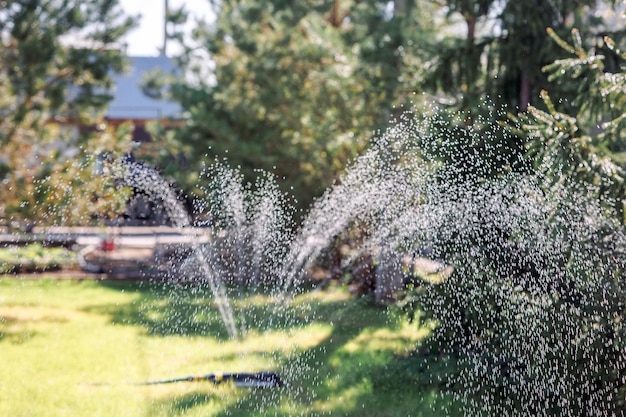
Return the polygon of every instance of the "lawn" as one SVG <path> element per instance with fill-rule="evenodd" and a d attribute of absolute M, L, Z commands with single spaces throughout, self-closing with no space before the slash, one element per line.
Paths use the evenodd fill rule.
<path fill-rule="evenodd" d="M 340 288 L 303 294 L 283 305 L 261 293 L 242 295 L 233 300 L 238 319 L 246 319 L 247 334 L 235 341 L 226 335 L 208 291 L 199 285 L 174 287 L 155 284 L 103 281 L 33 280 L 0 278 L 0 416 L 247 416 L 260 415 L 428 416 L 445 404 L 430 388 L 407 383 L 406 372 L 398 372 L 402 367 L 402 359 L 427 337 L 428 329 L 409 323 L 395 310 L 372 306 L 368 299 L 356 299 Z M 215 372 L 253 372 L 275 370 L 290 386 L 279 389 L 240 388 L 227 384 L 215 386 L 209 382 L 186 382 L 163 385 L 139 386 L 139 382 Z"/>

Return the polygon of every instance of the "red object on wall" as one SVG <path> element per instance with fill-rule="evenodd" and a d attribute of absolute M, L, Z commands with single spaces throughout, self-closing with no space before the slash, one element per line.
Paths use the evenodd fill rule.
<path fill-rule="evenodd" d="M 115 243 L 113 240 L 109 239 L 103 239 L 100 243 L 100 249 L 104 251 L 111 251 L 115 250 Z"/>

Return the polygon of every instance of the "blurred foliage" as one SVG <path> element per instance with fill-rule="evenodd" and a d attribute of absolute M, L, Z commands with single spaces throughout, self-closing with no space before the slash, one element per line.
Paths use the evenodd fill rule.
<path fill-rule="evenodd" d="M 44 216 L 37 219 L 36 184 L 55 164 L 64 164 L 78 154 L 87 154 L 93 144 L 87 135 L 72 127 L 98 125 L 101 112 L 110 98 L 107 92 L 112 85 L 111 73 L 124 70 L 126 59 L 119 46 L 122 37 L 134 24 L 134 19 L 124 16 L 116 0 L 75 1 L 71 0 L 30 0 L 26 1 L 0 1 L 0 115 L 0 142 L 3 151 L 1 159 L 0 217 L 7 223 L 44 220 Z"/>
<path fill-rule="evenodd" d="M 181 128 L 151 127 L 160 140 L 136 150 L 137 157 L 160 167 L 164 175 L 175 179 L 190 194 L 202 192 L 199 175 L 207 161 L 224 158 L 243 171 L 245 181 L 254 184 L 259 169 L 273 173 L 285 191 L 293 195 L 301 210 L 338 178 L 345 166 L 367 146 L 374 132 L 384 127 L 408 106 L 434 102 L 438 111 L 461 110 L 463 117 L 449 117 L 453 142 L 464 145 L 468 132 L 486 129 L 500 117 L 499 108 L 538 111 L 550 114 L 550 101 L 533 103 L 552 81 L 551 94 L 561 97 L 554 111 L 568 112 L 576 105 L 586 113 L 619 122 L 618 90 L 601 99 L 614 104 L 605 110 L 584 101 L 586 88 L 602 88 L 584 83 L 564 83 L 560 65 L 570 65 L 561 44 L 549 41 L 549 36 L 560 39 L 575 26 L 601 39 L 609 33 L 618 45 L 622 30 L 604 23 L 595 0 L 574 0 L 517 2 L 489 0 L 396 0 L 392 2 L 372 0 L 318 0 L 301 4 L 283 1 L 266 4 L 257 0 L 214 2 L 216 22 L 197 22 L 190 39 L 182 30 L 190 15 L 184 8 L 167 10 L 167 40 L 180 43 L 183 51 L 175 58 L 184 71 L 179 78 L 161 72 L 147 75 L 143 90 L 152 97 L 168 97 L 183 104 L 184 122 Z M 94 0 L 87 2 L 33 0 L 28 2 L 1 1 L 7 12 L 0 16 L 0 30 L 4 33 L 0 77 L 0 106 L 5 114 L 0 135 L 7 155 L 0 165 L 5 194 L 2 217 L 16 219 L 33 215 L 28 201 L 23 202 L 16 194 L 29 194 L 40 167 L 52 165 L 49 154 L 65 157 L 85 145 L 85 139 L 51 128 L 51 124 L 68 122 L 91 123 L 106 103 L 111 71 L 124 70 L 124 59 L 115 48 L 121 37 L 133 24 L 133 19 L 123 16 L 115 0 Z M 581 62 L 599 55 L 608 73 L 619 73 L 619 47 L 598 40 L 590 43 L 588 57 L 576 57 Z M 507 155 L 499 162 L 508 169 L 525 169 L 523 139 L 514 136 L 488 137 L 504 142 Z M 620 151 L 619 131 L 608 146 L 612 152 Z M 68 39 L 80 39 L 81 47 L 72 46 Z M 576 74 L 577 79 L 591 79 L 584 74 Z"/>
<path fill-rule="evenodd" d="M 425 78 L 427 91 L 441 96 L 441 103 L 458 110 L 466 111 L 471 115 L 487 98 L 496 105 L 525 111 L 528 105 L 536 100 L 540 90 L 546 87 L 548 81 L 542 67 L 562 55 L 562 51 L 549 38 L 545 28 L 552 27 L 556 33 L 566 33 L 573 27 L 584 27 L 590 30 L 596 30 L 600 20 L 589 10 L 596 5 L 596 0 L 565 0 L 555 1 L 534 0 L 522 2 L 493 0 L 454 0 L 448 1 L 432 0 L 442 8 L 441 36 L 431 41 L 431 57 Z"/>
<path fill-rule="evenodd" d="M 426 40 L 420 47 L 427 50 L 428 59 L 422 69 L 421 90 L 438 105 L 438 109 L 449 122 L 448 130 L 454 135 L 452 140 L 462 144 L 475 131 L 484 132 L 485 137 L 503 144 L 508 153 L 504 158 L 489 161 L 515 171 L 525 171 L 530 167 L 526 159 L 524 134 L 493 137 L 490 125 L 507 118 L 501 112 L 525 113 L 531 104 L 542 108 L 542 102 L 537 103 L 541 91 L 550 85 L 549 75 L 542 70 L 544 66 L 564 56 L 565 52 L 549 38 L 546 28 L 552 26 L 554 33 L 565 34 L 577 26 L 594 33 L 618 33 L 622 28 L 604 25 L 596 0 L 564 0 L 553 2 L 535 0 L 522 2 L 491 0 L 460 0 L 446 1 L 434 0 L 430 2 L 441 7 L 437 13 L 439 29 L 437 36 Z M 566 101 L 573 99 L 575 94 L 569 86 L 552 85 L 553 91 Z"/>
<path fill-rule="evenodd" d="M 578 30 L 571 30 L 571 42 L 567 42 L 551 28 L 547 32 L 555 44 L 572 55 L 543 66 L 549 80 L 566 96 L 554 102 L 544 89 L 541 93 L 542 103 L 529 106 L 527 113 L 509 116 L 518 125 L 517 134 L 526 140 L 526 159 L 544 180 L 536 184 L 538 193 L 531 198 L 540 210 L 533 213 L 532 205 L 522 203 L 529 188 L 517 190 L 499 204 L 472 200 L 461 204 L 469 209 L 463 214 L 477 223 L 445 231 L 436 237 L 432 250 L 435 257 L 455 266 L 453 273 L 442 282 L 418 281 L 407 292 L 402 303 L 412 319 L 418 306 L 426 312 L 423 317 L 437 320 L 438 326 L 429 344 L 409 359 L 410 366 L 418 369 L 435 358 L 445 364 L 443 373 L 437 368 L 427 377 L 460 398 L 468 409 L 479 415 L 619 415 L 626 401 L 623 375 L 626 362 L 623 352 L 626 335 L 623 326 L 626 291 L 622 275 L 625 259 L 623 226 L 624 172 L 618 158 L 624 143 L 624 56 L 619 47 L 622 42 L 607 36 L 593 38 L 585 44 Z M 481 177 L 475 187 L 487 187 L 495 182 Z M 497 220 L 512 212 L 516 213 L 512 224 Z M 450 218 L 449 225 L 459 224 Z"/>
<path fill-rule="evenodd" d="M 185 127 L 175 134 L 179 146 L 172 146 L 159 162 L 189 191 L 201 192 L 195 187 L 202 164 L 216 156 L 241 169 L 247 182 L 253 183 L 258 169 L 273 172 L 287 191 L 294 194 L 300 208 L 305 207 L 338 177 L 344 166 L 366 146 L 374 131 L 385 127 L 406 106 L 417 106 L 434 102 L 442 113 L 465 111 L 464 119 L 449 118 L 458 142 L 463 142 L 467 130 L 486 129 L 502 108 L 525 111 L 550 81 L 541 68 L 566 53 L 550 40 L 545 27 L 552 27 L 556 33 L 565 34 L 575 26 L 597 33 L 616 33 L 619 29 L 604 25 L 595 0 L 575 0 L 518 2 L 490 0 L 431 0 L 361 1 L 319 0 L 302 4 L 235 0 L 213 3 L 218 16 L 215 23 L 197 22 L 192 41 L 183 37 L 182 25 L 188 12 L 183 8 L 169 11 L 168 35 L 171 40 L 183 43 L 183 53 L 176 58 L 186 74 L 179 80 L 156 74 L 146 79 L 146 90 L 166 95 L 181 103 L 185 111 Z M 511 153 L 502 164 L 512 169 L 525 169 L 523 139 L 515 136 L 498 137 Z M 555 92 L 570 100 L 574 92 L 566 85 Z"/>
<path fill-rule="evenodd" d="M 22 273 L 47 271 L 70 267 L 78 264 L 75 253 L 65 248 L 60 247 L 50 248 L 43 247 L 41 244 L 31 244 L 24 247 L 18 247 L 0 248 L 0 273 Z"/>
<path fill-rule="evenodd" d="M 461 400 L 465 415 L 619 415 L 626 398 L 623 376 L 626 370 L 624 308 L 626 289 L 622 275 L 626 261 L 623 250 L 626 240 L 622 225 L 609 217 L 605 217 L 593 197 L 567 187 L 553 188 L 551 193 L 543 193 L 540 184 L 508 183 L 510 177 L 486 182 L 472 189 L 472 185 L 460 184 L 450 189 L 450 200 L 464 208 L 463 219 L 459 219 L 457 210 L 442 211 L 441 228 L 433 232 L 429 255 L 449 267 L 450 273 L 442 280 L 416 278 L 402 303 L 411 318 L 418 321 L 433 320 L 436 324 L 432 339 L 407 360 L 407 366 L 420 371 L 423 378 Z"/>
<path fill-rule="evenodd" d="M 218 15 L 215 25 L 199 24 L 194 33 L 194 45 L 189 45 L 178 61 L 187 69 L 187 79 L 171 84 L 168 93 L 184 107 L 186 125 L 178 135 L 187 162 L 198 172 L 205 161 L 213 156 L 226 157 L 231 165 L 240 167 L 247 181 L 253 183 L 258 169 L 272 172 L 288 192 L 294 194 L 299 208 L 305 207 L 338 177 L 344 166 L 364 148 L 372 132 L 386 124 L 394 103 L 405 100 L 400 81 L 406 71 L 402 61 L 410 61 L 414 69 L 418 58 L 404 51 L 409 39 L 418 39 L 430 31 L 426 14 L 409 13 L 395 14 L 386 12 L 387 1 L 348 2 L 321 0 L 300 5 L 291 2 L 225 1 L 215 5 Z M 211 57 L 214 67 L 209 78 L 196 65 L 201 53 Z M 192 188 L 194 178 L 183 178 L 188 171 L 179 173 L 180 182 Z M 158 81 L 153 80 L 150 85 L 158 87 Z"/>
<path fill-rule="evenodd" d="M 122 181 L 126 167 L 123 163 L 123 157 L 132 151 L 132 125 L 128 122 L 116 128 L 105 125 L 100 126 L 100 130 L 87 135 L 81 148 L 71 159 L 65 159 L 57 155 L 43 160 L 40 174 L 33 178 L 32 190 L 22 198 L 24 208 L 29 208 L 29 218 L 48 224 L 79 225 L 98 224 L 107 219 L 113 219 L 123 212 L 133 191 Z"/>

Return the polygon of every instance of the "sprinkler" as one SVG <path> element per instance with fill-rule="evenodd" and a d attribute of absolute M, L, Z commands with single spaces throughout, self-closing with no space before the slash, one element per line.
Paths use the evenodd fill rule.
<path fill-rule="evenodd" d="M 243 373 L 218 373 L 195 376 L 190 376 L 170 379 L 142 382 L 137 385 L 155 385 L 182 382 L 193 382 L 208 381 L 212 382 L 216 385 L 228 382 L 233 382 L 235 386 L 240 387 L 263 388 L 277 388 L 285 386 L 277 373 L 273 372 Z"/>

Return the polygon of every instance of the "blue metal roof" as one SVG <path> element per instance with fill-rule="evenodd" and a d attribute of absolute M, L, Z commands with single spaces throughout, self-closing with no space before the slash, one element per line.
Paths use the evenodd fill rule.
<path fill-rule="evenodd" d="M 113 98 L 109 105 L 105 118 L 123 120 L 156 120 L 166 118 L 171 118 L 175 119 L 180 117 L 181 108 L 178 103 L 165 100 L 152 98 L 145 95 L 141 88 L 141 84 L 145 73 L 158 69 L 165 73 L 176 73 L 178 70 L 172 61 L 166 56 L 156 57 L 129 57 L 131 64 L 129 71 L 121 74 L 113 74 L 114 87 L 109 91 Z"/>

